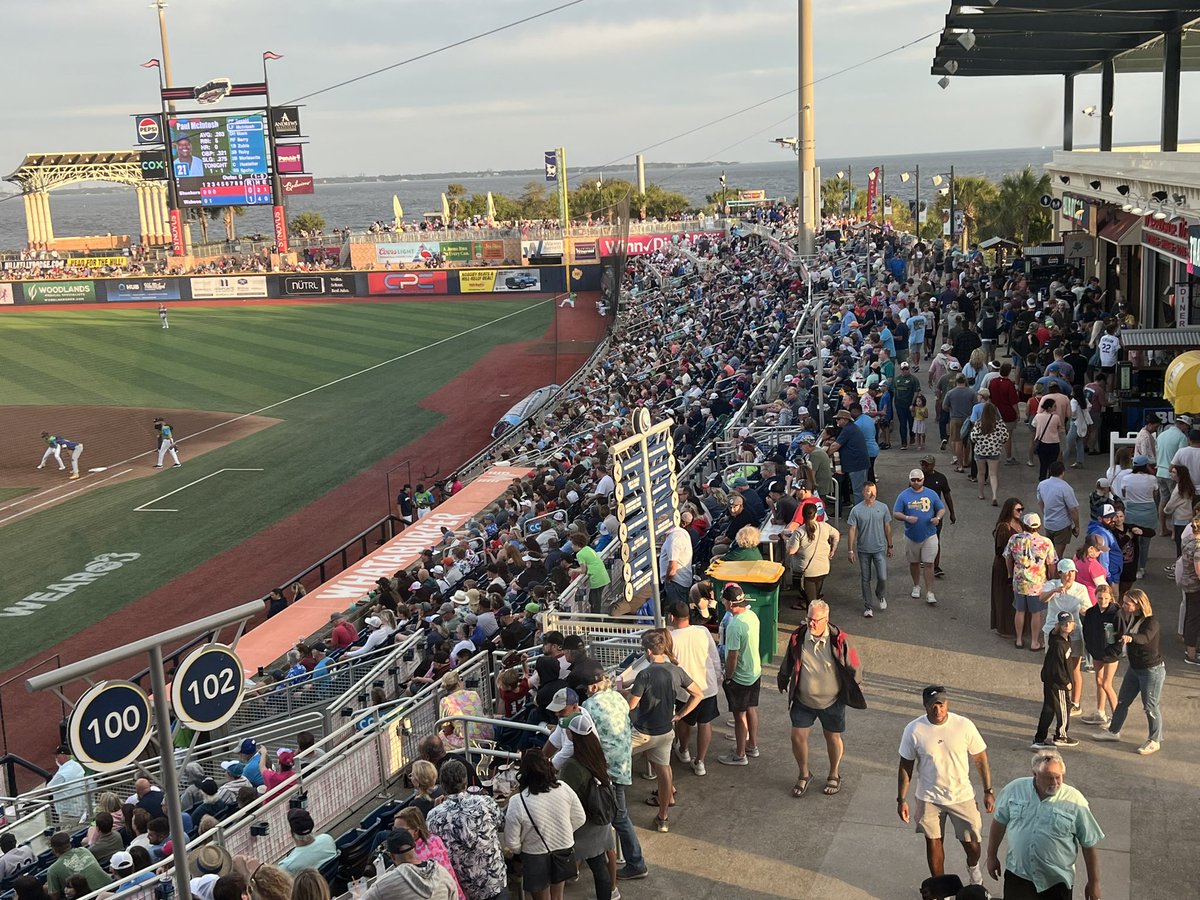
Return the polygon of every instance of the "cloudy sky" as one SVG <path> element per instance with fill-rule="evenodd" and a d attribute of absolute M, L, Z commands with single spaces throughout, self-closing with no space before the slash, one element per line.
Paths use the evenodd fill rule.
<path fill-rule="evenodd" d="M 606 164 L 796 86 L 797 3 L 773 0 L 587 0 L 564 11 L 307 100 L 301 118 L 311 141 L 305 163 L 318 176 L 537 167 L 542 149 L 564 144 L 573 166 Z M 1061 139 L 1061 79 L 1053 78 L 956 79 L 947 92 L 928 74 L 936 36 L 842 75 L 839 70 L 914 40 L 944 24 L 948 0 L 841 0 L 815 3 L 817 157 L 862 156 L 886 146 L 889 153 L 1053 145 Z M 274 101 L 282 102 L 557 5 L 555 0 L 291 0 L 289 4 L 178 0 L 167 11 L 175 83 L 194 84 L 219 75 L 246 82 L 259 79 L 261 51 L 269 49 L 285 56 L 271 66 Z M 0 63 L 6 85 L 0 134 L 0 170 L 11 171 L 26 152 L 128 148 L 134 142 L 130 114 L 155 109 L 155 73 L 138 65 L 160 54 L 156 15 L 145 0 L 46 0 L 5 5 L 7 41 Z M 795 94 L 647 151 L 651 161 L 778 160 L 779 152 L 765 138 L 795 133 Z M 1156 76 L 1120 76 L 1117 83 L 1114 135 L 1118 143 L 1155 139 L 1161 82 Z M 1184 75 L 1182 137 L 1200 135 L 1200 74 Z M 1077 78 L 1076 106 L 1098 103 L 1099 78 Z M 1097 120 L 1077 116 L 1076 144 L 1097 140 Z"/>

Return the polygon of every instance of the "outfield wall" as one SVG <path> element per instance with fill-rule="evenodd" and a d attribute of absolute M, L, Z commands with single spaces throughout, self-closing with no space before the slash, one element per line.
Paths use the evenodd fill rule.
<path fill-rule="evenodd" d="M 84 303 L 127 302 L 165 303 L 191 301 L 246 299 L 332 299 L 405 296 L 416 298 L 505 294 L 561 293 L 567 289 L 567 268 L 562 266 L 349 271 L 341 270 L 261 274 L 178 276 L 6 281 L 0 271 L 0 306 L 55 306 Z M 571 290 L 599 291 L 601 265 L 582 264 L 571 267 Z"/>

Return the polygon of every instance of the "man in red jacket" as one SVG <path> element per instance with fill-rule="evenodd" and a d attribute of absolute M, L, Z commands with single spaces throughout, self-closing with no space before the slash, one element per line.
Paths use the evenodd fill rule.
<path fill-rule="evenodd" d="M 829 606 L 823 600 L 809 603 L 806 622 L 793 633 L 778 672 L 777 685 L 780 692 L 787 694 L 792 728 L 791 734 L 793 753 L 799 768 L 798 780 L 792 789 L 792 796 L 799 798 L 806 792 L 813 777 L 808 765 L 808 736 L 814 722 L 820 721 L 825 739 L 830 767 L 823 793 L 832 796 L 840 791 L 840 764 L 844 751 L 842 736 L 845 730 L 847 706 L 865 708 L 861 687 L 861 669 L 857 653 L 843 631 L 829 623 Z"/>
<path fill-rule="evenodd" d="M 1006 446 L 1006 464 L 1014 465 L 1018 462 L 1013 455 L 1013 437 L 1015 430 L 1014 426 L 1018 418 L 1018 408 L 1019 396 L 1015 385 L 1011 378 L 1012 364 L 1005 361 L 1000 367 L 998 375 L 988 381 L 987 387 L 991 395 L 990 400 L 997 408 L 1008 431 L 1008 440 Z"/>
<path fill-rule="evenodd" d="M 342 612 L 335 612 L 330 615 L 332 629 L 330 644 L 339 649 L 345 649 L 353 645 L 358 638 L 358 633 L 354 624 L 347 620 Z"/>

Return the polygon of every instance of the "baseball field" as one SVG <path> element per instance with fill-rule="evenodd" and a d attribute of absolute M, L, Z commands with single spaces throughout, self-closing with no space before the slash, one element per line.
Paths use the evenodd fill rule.
<path fill-rule="evenodd" d="M 4 351 L 0 379 L 0 616 L 5 670 L 53 651 L 70 660 L 257 596 L 390 512 L 385 474 L 399 465 L 396 484 L 439 470 L 443 477 L 487 442 L 489 428 L 515 402 L 535 387 L 567 378 L 592 350 L 604 324 L 588 307 L 560 310 L 546 295 L 429 302 L 279 302 L 177 305 L 170 310 L 170 329 L 162 329 L 153 307 L 44 309 L 0 314 Z M 51 459 L 40 471 L 43 430 L 84 444 L 77 481 Z M 183 466 L 154 469 L 157 415 L 173 426 Z"/>

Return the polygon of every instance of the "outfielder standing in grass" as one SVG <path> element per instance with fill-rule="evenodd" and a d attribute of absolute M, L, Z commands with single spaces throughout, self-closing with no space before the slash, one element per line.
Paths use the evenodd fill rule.
<path fill-rule="evenodd" d="M 80 478 L 78 462 L 84 448 L 83 442 L 78 442 L 42 431 L 41 436 L 48 446 L 44 454 L 41 462 L 37 468 L 42 468 L 47 460 L 52 456 L 58 463 L 60 471 L 66 468 L 61 459 L 61 449 L 71 450 L 71 465 L 72 471 L 69 477 L 72 480 Z"/>
<path fill-rule="evenodd" d="M 172 427 L 161 416 L 154 419 L 154 428 L 158 432 L 157 441 L 157 460 L 154 468 L 162 468 L 165 454 L 169 452 L 174 461 L 174 467 L 180 467 L 181 463 L 176 448 Z"/>
<path fill-rule="evenodd" d="M 168 311 L 165 304 L 160 303 L 158 310 L 158 315 L 160 319 L 162 329 L 169 329 L 168 316 Z"/>

